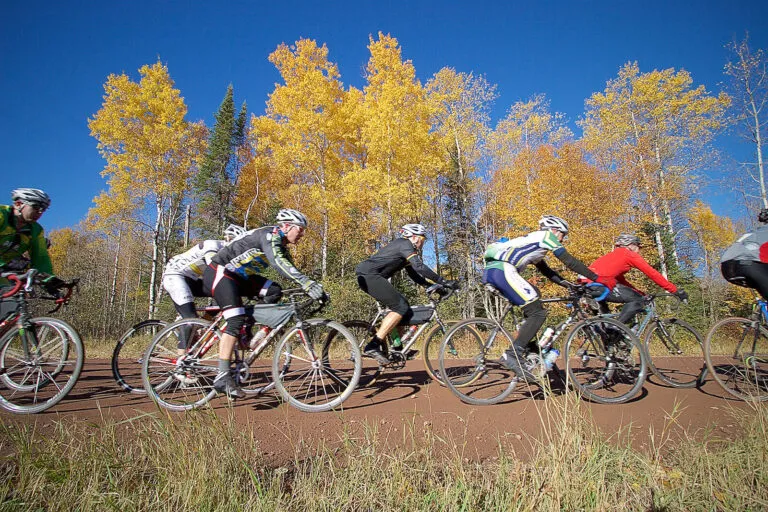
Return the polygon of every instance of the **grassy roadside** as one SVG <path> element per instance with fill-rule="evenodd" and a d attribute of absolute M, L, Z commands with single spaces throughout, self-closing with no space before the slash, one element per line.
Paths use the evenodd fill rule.
<path fill-rule="evenodd" d="M 44 435 L 30 427 L 0 425 L 0 510 L 528 510 L 765 510 L 768 506 L 768 407 L 732 413 L 744 434 L 737 439 L 718 439 L 712 434 L 697 438 L 669 430 L 649 434 L 649 453 L 633 450 L 620 432 L 606 440 L 579 402 L 575 400 L 547 401 L 539 410 L 544 431 L 537 439 L 529 438 L 530 452 L 524 459 L 500 450 L 497 458 L 480 463 L 464 460 L 461 447 L 428 433 L 416 435 L 414 426 L 398 450 L 383 450 L 379 431 L 368 428 L 360 436 L 340 431 L 341 447 L 298 452 L 294 463 L 283 467 L 270 467 L 261 456 L 261 446 L 249 435 L 259 424 L 245 426 L 205 411 L 187 415 L 182 422 L 147 415 L 125 422 L 108 422 L 100 427 L 86 422 L 60 424 L 55 432 Z"/>

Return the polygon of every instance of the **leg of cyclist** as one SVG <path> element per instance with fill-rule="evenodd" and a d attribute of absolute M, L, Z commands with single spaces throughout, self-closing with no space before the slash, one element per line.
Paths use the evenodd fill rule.
<path fill-rule="evenodd" d="M 513 304 L 522 307 L 524 319 L 518 330 L 518 334 L 511 347 L 504 352 L 500 361 L 503 365 L 517 374 L 520 379 L 528 381 L 536 381 L 535 377 L 523 368 L 520 363 L 534 338 L 546 319 L 547 313 L 540 302 L 538 289 L 521 277 L 513 265 L 504 263 L 504 270 L 492 268 L 485 270 L 482 277 L 482 282 L 494 286 Z"/>
<path fill-rule="evenodd" d="M 209 291 L 223 311 L 223 315 L 227 322 L 225 331 L 222 336 L 219 345 L 219 371 L 214 381 L 214 389 L 230 397 L 242 398 L 246 395 L 238 386 L 231 374 L 231 360 L 234 348 L 242 327 L 246 322 L 245 311 L 240 294 L 239 279 L 234 275 L 226 271 L 224 266 L 211 263 L 204 272 L 204 287 Z"/>
<path fill-rule="evenodd" d="M 363 350 L 364 354 L 374 359 L 381 364 L 388 364 L 389 360 L 383 351 L 383 341 L 392 329 L 397 327 L 406 315 L 412 314 L 407 300 L 383 277 L 378 275 L 358 275 L 358 283 L 361 289 L 383 305 L 391 310 L 385 317 L 376 333 Z"/>
<path fill-rule="evenodd" d="M 755 289 L 762 296 L 763 300 L 768 301 L 768 264 L 760 262 L 748 260 L 730 260 L 722 263 L 721 268 L 722 274 L 726 280 L 734 284 Z"/>
<path fill-rule="evenodd" d="M 197 314 L 195 308 L 194 297 L 202 295 L 202 282 L 193 280 L 185 276 L 177 274 L 167 273 L 163 275 L 162 282 L 163 287 L 171 298 L 178 315 L 182 318 L 196 318 Z M 189 329 L 184 328 L 179 334 L 179 341 L 177 347 L 177 355 L 182 356 L 185 354 L 189 333 Z"/>
<path fill-rule="evenodd" d="M 636 315 L 644 309 L 643 295 L 634 289 L 618 283 L 605 299 L 605 302 L 624 304 L 618 317 L 617 320 L 625 324 L 630 325 Z"/>

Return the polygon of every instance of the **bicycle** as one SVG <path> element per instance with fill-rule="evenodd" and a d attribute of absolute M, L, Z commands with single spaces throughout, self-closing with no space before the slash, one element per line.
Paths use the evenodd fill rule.
<path fill-rule="evenodd" d="M 638 337 L 643 339 L 643 345 L 646 351 L 648 366 L 652 373 L 668 386 L 680 388 L 691 388 L 702 382 L 706 371 L 706 366 L 702 363 L 701 368 L 697 366 L 695 372 L 691 364 L 691 352 L 697 352 L 703 356 L 703 339 L 697 330 L 685 321 L 674 317 L 662 318 L 657 310 L 655 302 L 657 298 L 678 296 L 669 293 L 650 294 L 644 297 L 645 307 L 644 314 L 632 329 Z"/>
<path fill-rule="evenodd" d="M 426 288 L 426 293 L 429 303 L 412 307 L 413 315 L 407 329 L 400 338 L 398 343 L 395 330 L 388 334 L 387 338 L 384 342 L 384 349 L 390 362 L 384 365 L 378 363 L 371 358 L 365 358 L 363 371 L 358 385 L 364 387 L 373 385 L 384 370 L 398 370 L 404 368 L 407 361 L 415 358 L 418 354 L 418 350 L 411 349 L 426 330 L 422 349 L 425 368 L 430 378 L 438 382 L 442 380 L 439 376 L 437 370 L 430 360 L 430 352 L 447 330 L 455 321 L 443 321 L 440 317 L 436 307 L 442 302 L 446 300 L 454 294 L 455 290 L 436 284 Z M 377 301 L 377 312 L 372 321 L 354 320 L 343 322 L 344 326 L 354 334 L 358 340 L 361 349 L 376 332 L 376 326 L 391 310 L 382 307 Z M 440 294 L 445 290 L 445 295 Z"/>
<path fill-rule="evenodd" d="M 76 330 L 63 320 L 47 317 L 31 317 L 27 299 L 33 296 L 33 286 L 36 282 L 37 271 L 32 269 L 23 274 L 8 272 L 1 273 L 0 277 L 8 279 L 12 284 L 12 288 L 1 295 L 1 299 L 16 303 L 14 308 L 0 321 L 0 407 L 17 414 L 32 414 L 44 411 L 58 403 L 71 391 L 80 375 L 84 360 L 84 347 Z M 54 313 L 70 300 L 73 288 L 77 286 L 78 280 L 60 284 L 60 289 L 67 289 L 63 297 L 45 296 L 38 297 L 55 301 L 56 307 L 47 314 Z"/>
<path fill-rule="evenodd" d="M 717 383 L 727 392 L 736 397 L 749 402 L 759 402 L 768 400 L 768 302 L 756 297 L 750 318 L 732 317 L 726 318 L 716 323 L 708 332 L 704 342 L 704 353 L 707 368 Z"/>
<path fill-rule="evenodd" d="M 340 406 L 354 391 L 361 373 L 361 357 L 356 338 L 338 322 L 317 318 L 303 319 L 318 312 L 326 305 L 327 300 L 310 309 L 313 299 L 297 300 L 304 292 L 300 289 L 284 290 L 288 303 L 276 305 L 246 305 L 249 320 L 242 330 L 233 354 L 233 376 L 248 395 L 257 395 L 276 388 L 284 401 L 305 412 L 326 411 Z M 154 402 L 166 409 L 180 411 L 201 407 L 217 395 L 212 383 L 218 372 L 218 343 L 227 323 L 222 311 L 211 321 L 200 319 L 183 319 L 169 325 L 159 332 L 145 352 L 142 368 L 142 383 Z M 262 339 L 251 340 L 251 327 L 258 324 L 264 327 L 256 332 L 264 335 Z M 177 355 L 179 339 L 185 339 L 187 348 L 183 356 Z M 270 355 L 268 348 L 279 334 L 283 334 Z M 271 357 L 260 359 L 261 354 Z M 318 348 L 322 348 L 322 354 L 318 355 Z"/>
<path fill-rule="evenodd" d="M 590 289 L 584 286 L 572 286 L 568 296 L 542 299 L 543 303 L 565 303 L 570 311 L 567 317 L 554 327 L 546 328 L 538 339 L 536 350 L 528 349 L 520 365 L 540 380 L 553 370 L 559 371 L 555 362 L 560 355 L 554 347 L 555 341 L 567 331 L 564 347 L 564 356 L 566 364 L 566 383 L 579 391 L 584 398 L 597 403 L 623 403 L 634 397 L 642 387 L 647 371 L 646 355 L 636 336 L 627 326 L 610 318 L 588 315 L 581 301 Z M 514 305 L 507 303 L 499 318 L 473 318 L 461 321 L 452 327 L 445 336 L 439 350 L 439 366 L 441 374 L 450 376 L 445 381 L 448 388 L 464 402 L 475 405 L 491 405 L 506 399 L 516 388 L 521 379 L 500 362 L 501 354 L 512 345 L 514 339 L 504 321 Z M 487 289 L 490 293 L 499 294 L 490 284 Z"/>
<path fill-rule="evenodd" d="M 148 319 L 135 324 L 123 333 L 116 344 L 112 354 L 111 367 L 113 377 L 118 385 L 124 390 L 132 394 L 146 395 L 146 391 L 143 387 L 141 380 L 141 367 L 144 353 L 152 340 L 169 322 L 158 319 Z M 220 309 L 216 306 L 197 307 L 198 313 L 202 313 L 202 317 L 209 320 L 213 319 Z"/>

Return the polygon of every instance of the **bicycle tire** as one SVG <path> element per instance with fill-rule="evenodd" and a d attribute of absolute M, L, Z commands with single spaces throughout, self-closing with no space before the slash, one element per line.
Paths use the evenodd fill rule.
<path fill-rule="evenodd" d="M 30 320 L 33 325 L 38 344 L 35 355 L 31 358 L 24 355 L 24 329 L 14 328 L 0 338 L 0 407 L 16 414 L 33 414 L 42 412 L 59 403 L 74 387 L 81 373 L 85 355 L 85 350 L 78 333 L 72 326 L 62 320 L 46 317 L 37 317 Z M 37 379 L 31 384 L 30 376 Z M 19 343 L 19 348 L 15 347 L 14 343 Z M 47 367 L 54 367 L 46 372 Z"/>
<path fill-rule="evenodd" d="M 252 359 L 247 354 L 243 359 L 240 355 L 249 353 L 247 351 L 235 348 L 235 371 L 239 385 L 243 391 L 249 396 L 254 396 L 261 395 L 273 390 L 275 387 L 275 382 L 272 376 L 272 365 L 274 357 L 274 350 L 275 344 L 272 340 L 261 352 Z M 287 367 L 280 370 L 286 371 Z"/>
<path fill-rule="evenodd" d="M 358 339 L 353 335 L 340 323 L 324 319 L 308 319 L 289 329 L 277 344 L 273 364 L 273 377 L 278 391 L 284 401 L 304 412 L 322 412 L 337 408 L 353 393 L 359 381 L 362 365 Z"/>
<path fill-rule="evenodd" d="M 685 321 L 675 318 L 666 318 L 655 321 L 647 330 L 644 337 L 644 345 L 646 349 L 648 358 L 648 367 L 655 376 L 668 386 L 679 388 L 688 388 L 695 387 L 702 377 L 705 365 L 703 359 L 703 340 L 698 331 Z M 668 334 L 675 339 L 667 339 Z M 690 359 L 695 355 L 695 361 Z"/>
<path fill-rule="evenodd" d="M 341 323 L 358 341 L 358 346 L 362 354 L 362 350 L 376 331 L 372 324 L 363 320 L 349 320 Z M 362 358 L 362 365 L 361 374 L 358 382 L 357 387 L 364 388 L 373 385 L 378 379 L 383 371 L 383 367 L 373 359 L 363 355 Z"/>
<path fill-rule="evenodd" d="M 623 403 L 631 399 L 641 390 L 647 375 L 647 359 L 645 350 L 636 336 L 626 325 L 613 319 L 602 317 L 592 317 L 578 322 L 569 330 L 564 348 L 564 355 L 566 362 L 566 382 L 589 401 L 604 404 L 612 404 Z"/>
<path fill-rule="evenodd" d="M 168 324 L 164 321 L 153 319 L 139 322 L 128 329 L 121 337 L 114 348 L 111 361 L 112 376 L 121 388 L 130 393 L 143 395 L 147 393 L 141 382 L 141 369 L 142 359 L 147 347 L 157 333 Z"/>
<path fill-rule="evenodd" d="M 717 322 L 709 331 L 704 342 L 704 351 L 707 369 L 717 383 L 728 393 L 747 402 L 760 402 L 768 400 L 768 331 L 757 322 L 746 318 L 730 317 Z"/>
<path fill-rule="evenodd" d="M 211 324 L 208 320 L 194 318 L 178 320 L 168 325 L 157 334 L 147 348 L 142 363 L 142 384 L 149 397 L 160 407 L 177 412 L 198 408 L 206 404 L 217 394 L 213 387 L 213 381 L 218 373 L 218 345 L 221 335 L 217 330 L 213 334 L 213 343 L 202 358 L 193 358 L 188 355 L 180 363 L 177 351 L 180 337 L 186 335 L 187 343 L 191 342 L 191 351 L 194 351 L 200 341 L 200 336 Z M 184 327 L 189 328 L 186 332 L 179 330 Z"/>
<path fill-rule="evenodd" d="M 492 320 L 481 318 L 472 318 L 458 322 L 450 328 L 443 338 L 438 355 L 440 374 L 444 376 L 443 382 L 450 391 L 464 402 L 474 405 L 491 405 L 506 399 L 516 388 L 519 380 L 513 371 L 509 370 L 499 362 L 502 353 L 511 346 L 513 340 L 509 334 Z"/>

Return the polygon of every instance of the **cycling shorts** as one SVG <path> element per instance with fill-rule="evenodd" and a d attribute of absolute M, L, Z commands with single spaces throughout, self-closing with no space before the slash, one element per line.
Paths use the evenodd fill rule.
<path fill-rule="evenodd" d="M 186 304 L 194 301 L 194 297 L 203 297 L 207 296 L 203 291 L 203 284 L 202 280 L 194 279 L 178 274 L 164 274 L 162 282 L 163 287 L 176 305 Z"/>
<path fill-rule="evenodd" d="M 205 268 L 203 279 L 203 290 L 215 299 L 218 305 L 223 309 L 238 308 L 242 309 L 242 296 L 263 298 L 271 288 L 273 289 L 279 285 L 261 275 L 250 275 L 247 280 L 243 279 L 236 274 L 229 271 L 222 265 L 212 263 Z"/>
<path fill-rule="evenodd" d="M 721 263 L 721 271 L 724 278 L 733 284 L 754 289 L 758 291 L 764 300 L 768 300 L 768 264 L 750 260 L 729 260 Z"/>
<path fill-rule="evenodd" d="M 540 295 L 536 287 L 524 279 L 517 271 L 514 265 L 505 262 L 503 269 L 489 268 L 485 269 L 482 276 L 482 282 L 494 286 L 508 300 L 514 305 L 521 306 L 528 304 L 538 299 Z"/>
<path fill-rule="evenodd" d="M 370 295 L 381 304 L 392 311 L 404 316 L 412 313 L 408 302 L 403 295 L 398 292 L 387 279 L 379 275 L 372 274 L 368 275 L 357 274 L 358 286 L 365 292 Z"/>

